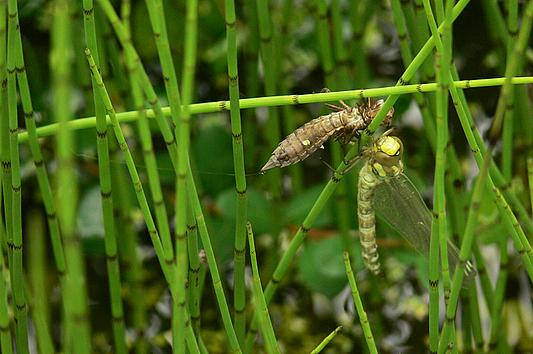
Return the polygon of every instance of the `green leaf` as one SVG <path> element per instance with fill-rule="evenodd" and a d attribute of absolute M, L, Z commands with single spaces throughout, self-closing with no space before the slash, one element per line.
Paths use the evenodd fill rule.
<path fill-rule="evenodd" d="M 324 188 L 326 184 L 319 184 L 305 190 L 301 193 L 291 198 L 286 208 L 286 212 L 287 222 L 298 225 L 302 223 L 311 208 Z M 333 209 L 332 198 L 330 198 L 326 205 L 318 216 L 312 227 L 318 228 L 330 225 L 333 221 Z"/>
<path fill-rule="evenodd" d="M 221 192 L 234 186 L 235 182 L 233 164 L 233 160 L 231 138 L 231 134 L 222 126 L 210 126 L 201 130 L 196 138 L 192 142 L 192 149 L 194 161 L 203 191 L 208 195 L 215 196 Z"/>
<path fill-rule="evenodd" d="M 316 241 L 307 242 L 299 261 L 299 272 L 304 282 L 311 290 L 325 295 L 331 298 L 337 294 L 343 289 L 347 282 L 342 256 L 343 247 L 342 239 L 338 236 Z"/>
<path fill-rule="evenodd" d="M 216 202 L 216 206 L 219 213 L 218 217 L 209 219 L 209 221 L 214 227 L 209 228 L 213 233 L 212 243 L 218 258 L 222 263 L 231 259 L 233 252 L 235 233 L 236 211 L 236 195 L 234 187 L 233 187 L 219 194 Z M 257 235 L 270 232 L 272 223 L 272 203 L 264 197 L 264 194 L 253 188 L 248 188 L 247 192 L 248 208 L 248 219 L 254 226 L 254 231 Z"/>

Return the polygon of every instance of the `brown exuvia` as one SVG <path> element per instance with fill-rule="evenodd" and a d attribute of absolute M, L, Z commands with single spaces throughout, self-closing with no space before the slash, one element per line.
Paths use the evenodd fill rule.
<path fill-rule="evenodd" d="M 318 117 L 308 122 L 289 135 L 276 147 L 267 163 L 262 167 L 261 171 L 265 171 L 277 167 L 285 167 L 301 161 L 305 159 L 313 153 L 331 138 L 339 139 L 343 143 L 348 143 L 354 138 L 358 137 L 361 131 L 365 129 L 373 120 L 383 105 L 384 100 L 379 100 L 375 102 L 369 101 L 353 107 L 346 104 L 340 100 L 342 107 L 330 105 L 335 111 L 329 114 Z M 387 114 L 383 124 L 389 124 L 392 118 L 394 111 L 392 107 Z"/>

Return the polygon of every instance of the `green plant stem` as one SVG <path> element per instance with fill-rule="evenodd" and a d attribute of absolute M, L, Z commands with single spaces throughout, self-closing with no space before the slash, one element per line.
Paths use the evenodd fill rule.
<path fill-rule="evenodd" d="M 135 349 L 135 354 L 144 354 L 148 353 L 148 343 L 144 335 L 144 330 L 147 326 L 147 314 L 145 301 L 138 301 L 143 298 L 146 291 L 143 282 L 144 281 L 142 260 L 137 250 L 139 245 L 137 237 L 132 227 L 133 223 L 132 216 L 132 205 L 130 189 L 131 187 L 128 182 L 128 177 L 123 166 L 119 168 L 113 168 L 111 171 L 113 179 L 115 201 L 114 205 L 115 209 L 114 214 L 117 220 L 116 226 L 120 245 L 119 252 L 124 271 L 124 279 L 127 286 L 131 289 L 125 299 L 128 303 L 131 310 L 131 326 L 136 336 L 137 340 L 132 345 Z"/>
<path fill-rule="evenodd" d="M 488 171 L 488 167 L 490 163 L 490 152 L 485 153 L 486 158 L 473 188 L 473 192 L 470 204 L 468 216 L 460 250 L 460 262 L 454 274 L 451 294 L 446 309 L 446 320 L 440 336 L 438 349 L 438 353 L 444 353 L 446 349 L 453 346 L 451 339 L 452 330 L 455 319 L 459 295 L 461 288 L 464 276 L 465 265 L 470 257 L 472 245 L 474 241 L 474 234 L 478 219 L 481 200 L 483 195 L 482 194 L 485 188 Z"/>
<path fill-rule="evenodd" d="M 168 264 L 165 260 L 162 245 L 150 211 L 144 191 L 132 156 L 125 139 L 118 121 L 116 117 L 114 109 L 103 82 L 100 74 L 97 69 L 93 58 L 89 49 L 85 51 L 91 72 L 94 76 L 98 87 L 98 92 L 104 103 L 107 112 L 111 119 L 115 136 L 119 144 L 120 149 L 124 155 L 128 169 L 143 216 L 160 265 L 166 280 L 169 285 L 173 299 L 177 299 L 177 285 L 173 282 L 176 272 L 173 263 Z M 199 352 L 198 347 L 190 324 L 188 311 L 184 310 L 185 336 L 189 350 L 195 352 Z"/>
<path fill-rule="evenodd" d="M 148 229 L 148 231 L 161 267 L 167 280 L 174 279 L 171 277 L 172 267 L 172 262 L 168 263 L 165 259 L 161 242 L 150 211 L 145 194 L 130 151 L 115 115 L 113 106 L 106 91 L 100 75 L 97 69 L 89 49 L 85 49 L 90 68 L 98 86 L 98 93 L 101 97 L 104 103 L 107 112 L 111 119 L 113 126 L 113 130 L 121 151 L 123 152 L 138 201 L 140 207 Z"/>
<path fill-rule="evenodd" d="M 507 62 L 505 70 L 506 79 L 512 77 L 521 69 L 526 48 L 528 43 L 532 25 L 533 25 L 533 1 L 527 2 L 519 33 L 518 31 L 517 21 L 518 11 L 516 2 L 514 0 L 509 5 L 509 15 L 507 31 L 508 32 L 507 47 Z M 508 79 L 503 87 L 499 98 L 494 122 L 490 132 L 491 139 L 499 135 L 504 118 L 507 119 L 507 114 L 512 117 L 513 103 L 513 87 Z"/>
<path fill-rule="evenodd" d="M 54 258 L 62 291 L 64 290 L 65 274 L 65 258 L 62 244 L 57 216 L 56 207 L 52 195 L 52 190 L 43 158 L 40 146 L 37 138 L 35 118 L 24 61 L 20 31 L 16 31 L 16 66 L 17 80 L 19 85 L 21 101 L 25 119 L 25 124 L 28 136 L 29 145 L 32 155 L 34 164 L 36 168 L 37 180 L 47 216 L 48 225 Z"/>
<path fill-rule="evenodd" d="M 364 309 L 361 297 L 360 297 L 355 278 L 352 269 L 350 262 L 349 254 L 345 251 L 343 254 L 346 273 L 349 281 L 350 287 L 352 291 L 352 295 L 363 331 L 369 352 L 377 354 L 377 350 L 376 346 L 366 312 Z"/>
<path fill-rule="evenodd" d="M 9 281 L 5 275 L 9 270 L 5 264 L 10 262 L 4 259 L 4 254 L 8 254 L 7 248 L 8 240 L 11 240 L 11 222 L 12 224 L 11 211 L 12 206 L 11 199 L 11 166 L 9 158 L 10 154 L 9 124 L 7 110 L 7 89 L 6 85 L 0 85 L 0 112 L 2 113 L 0 119 L 0 158 L 2 166 L 1 170 L 0 197 L 0 211 L 0 235 L 2 238 L 0 241 L 0 348 L 3 353 L 11 354 L 13 351 L 13 341 L 10 329 L 9 307 L 8 300 Z M 7 78 L 6 63 L 7 34 L 6 27 L 6 3 L 2 0 L 0 8 L 0 44 L 0 78 L 1 82 L 6 82 Z"/>
<path fill-rule="evenodd" d="M 35 326 L 35 330 L 39 352 L 44 353 L 52 353 L 56 351 L 52 343 L 52 339 L 50 333 L 51 324 L 50 319 L 49 288 L 47 275 L 50 271 L 47 262 L 47 257 L 45 227 L 43 215 L 38 208 L 31 208 L 27 222 L 29 230 L 33 230 L 32 241 L 32 247 L 29 247 L 27 252 L 28 266 L 29 273 L 27 279 L 27 285 L 25 293 L 27 297 L 32 321 Z"/>
<path fill-rule="evenodd" d="M 316 218 L 323 208 L 336 187 L 337 183 L 341 180 L 344 171 L 351 160 L 358 154 L 358 147 L 353 147 L 347 153 L 343 161 L 338 167 L 324 188 L 293 238 L 286 251 L 279 262 L 265 290 L 265 298 L 268 304 L 277 289 L 279 283 L 286 273 L 291 262 L 294 258 L 297 250 L 307 235 Z M 409 81 L 422 61 L 428 56 L 435 42 L 430 38 L 426 43 L 424 51 L 421 51 L 406 70 L 399 82 L 398 85 L 402 85 Z M 391 95 L 385 102 L 382 108 L 365 132 L 366 136 L 362 136 L 362 140 L 369 140 L 371 135 L 377 128 L 398 97 L 397 95 Z M 254 317 L 247 339 L 246 347 L 250 348 L 257 329 L 257 321 Z M 469 2 L 465 0 L 459 2 L 454 8 L 453 19 L 455 19 L 466 5 Z M 328 93 L 324 93 L 320 95 L 328 95 Z"/>
<path fill-rule="evenodd" d="M 513 136 L 515 116 L 515 95 L 514 87 L 510 83 L 510 78 L 513 76 L 512 65 L 516 65 L 514 55 L 515 55 L 514 48 L 517 42 L 518 28 L 518 4 L 517 0 L 510 0 L 508 3 L 508 19 L 507 28 L 508 32 L 507 53 L 507 67 L 505 73 L 506 77 L 506 81 L 502 89 L 494 121 L 495 123 L 502 119 L 498 117 L 503 116 L 503 130 L 502 139 L 503 137 L 502 156 L 502 173 L 507 180 L 510 180 L 512 172 L 512 162 Z M 521 59 L 518 65 L 521 66 Z M 523 55 L 525 53 L 515 53 Z"/>
<path fill-rule="evenodd" d="M 264 297 L 257 262 L 252 226 L 250 222 L 248 222 L 246 227 L 250 251 L 250 256 L 252 269 L 254 302 L 258 311 L 260 327 L 261 327 L 263 337 L 265 341 L 268 353 L 281 353 L 279 348 L 276 342 L 276 338 L 268 310 L 267 304 Z"/>
<path fill-rule="evenodd" d="M 290 79 L 291 73 L 284 69 L 285 68 L 284 61 L 286 57 L 290 52 L 290 41 L 285 40 L 292 35 L 291 20 L 293 18 L 295 10 L 294 2 L 291 0 L 287 0 L 282 3 L 281 16 L 282 22 L 277 26 L 281 29 L 275 33 L 275 42 L 277 54 L 276 57 L 279 70 L 279 78 L 278 85 L 280 94 L 290 94 L 292 87 L 289 87 L 292 83 Z M 282 107 L 283 135 L 287 136 L 298 128 L 295 111 L 292 106 L 287 105 Z M 291 178 L 291 189 L 294 196 L 301 193 L 303 189 L 303 166 L 300 164 L 295 164 L 288 167 L 288 171 Z M 245 143 L 246 146 L 254 146 L 254 145 Z M 249 140 L 245 138 L 245 142 Z"/>
<path fill-rule="evenodd" d="M 102 100 L 98 94 L 98 90 L 96 81 L 93 76 L 92 82 L 96 119 L 96 132 L 99 174 L 101 199 L 103 214 L 104 232 L 106 259 L 106 264 L 108 276 L 113 333 L 116 353 L 126 353 L 126 333 L 123 306 L 121 292 L 122 285 L 121 284 L 117 244 L 117 239 L 113 211 L 113 204 L 112 189 L 106 117 L 106 111 Z M 84 0 L 83 5 L 85 38 L 87 47 L 94 53 L 94 58 L 96 65 L 100 62 L 98 52 L 94 19 L 94 7 L 92 0 Z"/>
<path fill-rule="evenodd" d="M 64 351 L 69 352 L 75 350 L 79 354 L 91 353 L 91 337 L 89 321 L 88 300 L 86 280 L 83 255 L 76 229 L 76 214 L 79 194 L 72 153 L 75 149 L 75 139 L 72 131 L 63 128 L 67 121 L 71 119 L 73 114 L 71 110 L 71 62 L 72 54 L 71 49 L 72 41 L 70 35 L 72 31 L 70 2 L 62 0 L 54 2 L 52 36 L 52 50 L 50 58 L 50 66 L 52 71 L 53 93 L 53 113 L 59 120 L 60 130 L 57 137 L 58 168 L 57 187 L 60 191 L 58 201 L 58 209 L 64 247 L 66 268 L 68 272 L 66 279 L 66 295 L 64 299 L 66 312 L 65 345 Z"/>
<path fill-rule="evenodd" d="M 176 175 L 178 175 L 178 149 L 173 132 L 163 114 L 159 100 L 143 67 L 139 57 L 132 44 L 127 30 L 121 22 L 114 10 L 111 4 L 108 0 L 97 0 L 100 6 L 106 15 L 127 55 L 130 59 L 127 63 L 134 63 L 128 69 L 134 79 L 137 80 L 153 110 L 160 130 L 168 150 Z M 163 239 L 162 245 L 166 263 L 174 263 L 174 256 L 172 244 L 167 240 Z M 166 67 L 169 65 L 167 55 L 161 56 L 162 66 L 164 61 L 166 76 L 164 77 L 171 78 L 167 75 L 174 75 L 172 70 Z M 164 35 L 165 26 L 161 25 L 155 28 L 156 37 Z M 176 94 L 169 95 L 169 100 L 179 100 L 179 92 L 176 84 L 175 86 Z M 158 48 L 165 50 L 166 45 L 158 39 Z M 176 111 L 173 112 L 173 119 L 178 115 Z M 174 119 L 171 124 L 176 125 Z"/>
<path fill-rule="evenodd" d="M 248 42 L 242 48 L 242 54 L 244 58 L 244 85 L 246 93 L 248 97 L 257 97 L 259 94 L 259 74 L 257 69 L 257 65 L 259 58 L 259 44 L 258 21 L 257 7 L 256 0 L 248 0 L 244 2 L 243 11 L 244 21 L 249 25 L 249 33 Z M 257 122 L 255 109 L 242 112 L 244 117 L 243 130 L 245 133 L 243 136 L 245 146 L 255 146 L 258 139 L 258 135 L 256 127 Z M 245 149 L 245 160 L 247 168 L 255 168 L 257 161 L 254 149 Z"/>
<path fill-rule="evenodd" d="M 176 263 L 176 296 L 173 300 L 174 312 L 172 329 L 173 333 L 173 352 L 178 354 L 185 352 L 186 298 L 185 286 L 188 263 L 186 232 L 187 228 L 186 223 L 187 208 L 186 181 L 189 140 L 189 117 L 186 107 L 182 112 L 179 88 L 171 55 L 163 6 L 163 2 L 159 0 L 150 0 L 146 2 L 163 73 L 165 86 L 171 109 L 173 123 L 176 128 L 174 133 L 178 140 L 177 156 L 171 156 L 174 160 L 174 166 L 177 171 L 175 208 L 176 212 L 175 217 L 176 227 L 175 231 Z M 187 6 L 187 20 L 185 37 L 190 43 L 185 49 L 185 55 L 193 59 L 192 64 L 194 68 L 196 45 L 196 9 L 197 5 L 196 1 L 188 1 Z M 190 95 L 192 79 L 187 81 L 187 88 Z M 190 101 L 190 97 L 188 102 L 183 102 L 187 105 Z M 191 23 L 191 14 L 194 19 Z M 175 163 L 177 158 L 177 166 Z"/>
<path fill-rule="evenodd" d="M 334 49 L 340 57 L 339 59 L 346 60 L 346 55 L 345 50 L 338 48 L 342 46 L 342 27 L 340 15 L 340 6 L 336 0 L 332 4 L 332 18 L 334 22 L 334 48 L 330 47 L 330 36 L 327 12 L 327 3 L 323 0 L 316 0 L 318 26 L 317 30 L 322 68 L 325 78 L 326 87 L 339 88 L 346 88 L 347 82 L 341 82 L 340 76 L 346 78 L 347 74 L 346 70 L 337 76 L 334 69 L 335 66 L 333 53 Z M 344 249 L 353 254 L 352 247 L 354 243 L 350 241 L 349 231 L 351 215 L 348 205 L 348 193 L 349 187 L 354 185 L 354 175 L 351 175 L 352 178 L 348 178 L 340 184 L 336 190 L 336 201 L 335 205 L 338 225 L 344 244 Z M 342 152 L 339 142 L 330 142 L 332 163 L 335 165 L 339 164 L 342 159 Z M 355 254 L 360 254 L 356 247 Z"/>
<path fill-rule="evenodd" d="M 320 344 L 311 351 L 311 354 L 317 354 L 321 352 L 334 338 L 340 331 L 342 328 L 342 326 L 339 326 L 327 336 L 324 339 Z"/>
<path fill-rule="evenodd" d="M 8 291 L 7 280 L 2 274 L 6 274 L 5 267 L 5 263 L 4 256 L 3 252 L 0 252 L 0 348 L 2 353 L 8 354 L 12 354 L 13 352 L 12 338 L 10 330 L 10 323 L 8 311 Z M 0 226 L 2 234 L 5 238 L 5 229 Z M 0 215 L 0 221 L 3 219 Z"/>
<path fill-rule="evenodd" d="M 146 112 L 144 108 L 144 100 L 141 84 L 134 76 L 130 76 L 129 80 L 133 99 L 133 103 L 136 110 L 137 124 L 143 155 L 144 162 L 146 167 L 148 182 L 154 207 L 157 224 L 157 229 L 161 238 L 161 242 L 164 249 L 172 251 L 173 245 L 171 240 L 170 229 L 167 210 L 163 195 L 158 166 L 154 151 L 149 123 L 146 116 Z M 125 51 L 125 59 L 128 67 L 135 67 L 135 58 L 131 55 L 131 51 Z M 172 262 L 171 257 L 173 252 L 167 251 L 167 262 Z"/>
<path fill-rule="evenodd" d="M 508 38 L 507 36 L 508 34 L 506 30 L 505 22 L 499 9 L 498 0 L 482 1 L 481 3 L 487 23 L 486 27 L 490 37 L 492 41 L 496 44 L 497 52 L 499 57 L 499 61 L 503 63 L 505 59 L 505 49 L 507 45 Z"/>
<path fill-rule="evenodd" d="M 260 57 L 263 64 L 264 72 L 269 74 L 264 74 L 264 90 L 266 95 L 271 96 L 277 93 L 276 83 L 278 79 L 278 71 L 277 71 L 273 42 L 271 16 L 267 0 L 257 0 L 258 19 L 260 40 Z M 277 109 L 273 107 L 268 107 L 268 118 L 266 126 L 266 134 L 268 141 L 269 151 L 273 151 L 281 139 L 279 120 L 279 115 Z M 279 169 L 274 169 L 266 175 L 274 201 L 278 201 L 281 197 L 281 186 L 280 188 L 281 173 Z M 278 232 L 275 227 L 273 232 Z"/>
<path fill-rule="evenodd" d="M 520 251 L 530 278 L 533 279 L 533 266 L 531 266 L 531 248 L 523 231 L 518 223 L 509 206 L 499 191 L 497 187 L 504 187 L 504 192 L 518 212 L 526 226 L 528 231 L 533 230 L 533 223 L 529 219 L 523 206 L 509 188 L 505 186 L 505 181 L 499 170 L 492 164 L 489 179 L 489 189 L 494 199 L 505 217 L 505 223 L 508 227 L 517 248 Z M 473 120 L 470 116 L 470 112 L 466 108 L 466 100 L 462 91 L 459 91 L 455 85 L 450 85 L 449 89 L 461 123 L 471 149 L 473 152 L 478 166 L 481 166 L 483 159 L 480 148 L 483 148 L 483 142 L 477 131 L 472 131 Z M 387 102 L 394 103 L 395 98 L 393 96 L 388 98 L 374 120 L 367 129 L 368 132 L 373 132 L 375 128 L 384 117 L 385 113 L 388 109 Z M 451 80 L 457 80 L 458 76 L 454 67 L 452 64 L 450 72 Z M 452 20 L 456 18 L 458 6 L 467 4 L 460 1 L 453 10 Z M 400 80 L 401 83 L 410 77 L 405 78 L 408 68 Z M 436 41 L 433 36 L 427 43 L 433 38 L 432 45 Z M 496 185 L 491 179 L 495 177 Z M 443 25 L 439 30 L 443 31 Z M 420 56 L 423 50 L 416 56 Z M 417 60 L 415 59 L 412 64 Z"/>
<path fill-rule="evenodd" d="M 10 154 L 11 172 L 11 237 L 8 238 L 9 263 L 15 315 L 15 336 L 17 352 L 22 354 L 29 353 L 28 340 L 28 332 L 27 315 L 28 309 L 24 293 L 23 246 L 22 223 L 21 186 L 21 177 L 19 148 L 17 140 L 18 130 L 16 80 L 16 49 L 17 47 L 16 38 L 19 27 L 16 1 L 9 0 L 8 3 L 7 82 L 9 129 Z"/>
<path fill-rule="evenodd" d="M 435 65 L 437 77 L 438 89 L 436 93 L 436 158 L 434 180 L 434 205 L 431 232 L 429 259 L 429 282 L 430 288 L 429 321 L 430 351 L 433 353 L 437 351 L 438 343 L 439 319 L 439 248 L 440 250 L 441 267 L 445 298 L 449 297 L 450 279 L 447 252 L 447 225 L 445 199 L 445 177 L 446 153 L 448 138 L 447 110 L 448 104 L 448 76 L 449 69 L 448 65 L 451 55 L 451 49 L 449 44 L 451 19 L 448 15 L 443 22 L 441 36 L 439 33 L 429 0 L 424 0 L 423 3 L 428 23 L 437 47 L 437 51 L 435 55 Z M 440 18 L 444 16 L 442 8 Z M 440 1 L 435 2 L 442 5 Z"/>
<path fill-rule="evenodd" d="M 416 84 L 390 87 L 350 90 L 320 93 L 296 95 L 272 96 L 242 99 L 239 102 L 241 110 L 260 107 L 320 103 L 343 100 L 370 98 L 390 95 L 396 96 L 418 92 L 423 93 L 436 91 L 438 85 L 434 83 L 427 84 Z M 466 89 L 499 86 L 504 84 L 505 78 L 492 78 L 488 79 L 462 80 L 449 83 L 459 89 Z M 190 113 L 194 115 L 204 113 L 221 112 L 230 110 L 230 101 L 217 101 L 213 102 L 199 103 L 190 105 Z M 95 116 L 76 119 L 67 123 L 64 128 L 72 130 L 95 128 Z M 36 134 L 38 138 L 49 136 L 57 134 L 59 127 L 57 123 L 53 123 L 36 129 Z M 117 120 L 121 123 L 136 121 L 138 117 L 136 110 L 126 112 L 116 113 Z M 533 83 L 533 77 L 516 77 L 511 80 L 514 85 L 525 85 Z M 28 141 L 28 132 L 21 132 L 18 138 L 20 144 Z M 157 115 L 153 109 L 145 110 L 147 118 L 153 118 Z M 161 112 L 166 116 L 170 116 L 170 108 L 164 107 Z M 109 115 L 106 123 L 111 124 Z"/>
<path fill-rule="evenodd" d="M 490 325 L 491 323 L 488 346 L 490 351 L 495 351 L 497 344 L 502 338 L 501 328 L 503 319 L 503 313 L 502 312 L 506 289 L 509 270 L 508 271 L 509 263 L 508 265 L 509 258 L 508 254 L 507 239 L 503 236 L 498 243 L 500 254 L 500 267 L 498 276 L 495 287 L 494 296 L 490 301 L 492 302 L 490 317 Z"/>
<path fill-rule="evenodd" d="M 235 2 L 232 0 L 226 0 L 225 4 L 227 55 L 229 86 L 229 94 L 231 105 L 230 115 L 231 119 L 233 157 L 235 177 L 236 203 L 235 237 L 234 246 L 234 321 L 235 329 L 241 348 L 244 344 L 245 334 L 245 308 L 246 304 L 245 283 L 245 262 L 246 240 L 247 200 L 246 188 L 247 189 L 245 172 L 242 129 L 239 102 L 239 80 L 237 60 L 237 51 Z"/>
<path fill-rule="evenodd" d="M 533 209 L 533 155 L 531 155 L 527 157 L 527 179 L 529 187 L 529 204 Z"/>
<path fill-rule="evenodd" d="M 205 219 L 202 211 L 201 206 L 191 172 L 190 165 L 189 167 L 187 177 L 188 194 L 198 226 L 198 230 L 203 244 L 212 280 L 215 293 L 229 343 L 232 353 L 242 353 L 238 341 L 231 319 L 230 313 L 224 293 L 220 276 L 211 243 Z"/>
<path fill-rule="evenodd" d="M 200 304 L 201 300 L 200 273 L 201 266 L 199 257 L 198 240 L 198 227 L 192 211 L 192 207 L 190 204 L 188 208 L 187 233 L 189 260 L 189 273 L 188 277 L 189 283 L 189 295 L 188 299 L 190 316 L 191 316 L 192 326 L 200 345 L 201 345 L 200 324 Z"/>
<path fill-rule="evenodd" d="M 353 32 L 350 49 L 351 54 L 350 56 L 353 60 L 355 70 L 354 81 L 363 86 L 367 84 L 370 70 L 365 54 L 364 35 L 368 22 L 369 22 L 377 3 L 372 1 L 371 2 L 361 1 L 350 1 L 350 10 L 349 8 L 350 19 L 353 28 Z"/>

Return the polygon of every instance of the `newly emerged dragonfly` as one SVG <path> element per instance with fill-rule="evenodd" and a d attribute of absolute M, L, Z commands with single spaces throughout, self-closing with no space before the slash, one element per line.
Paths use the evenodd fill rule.
<path fill-rule="evenodd" d="M 380 100 L 373 102 L 369 101 L 353 107 L 348 105 L 342 101 L 340 101 L 341 106 L 327 105 L 336 111 L 329 114 L 318 117 L 308 122 L 289 135 L 276 147 L 267 163 L 261 169 L 262 172 L 277 167 L 285 167 L 301 161 L 307 158 L 331 138 L 335 138 L 346 144 L 350 142 L 353 138 L 357 138 L 361 131 L 365 129 L 373 120 L 383 105 L 384 100 Z M 389 124 L 395 111 L 391 108 L 388 113 L 383 123 Z"/>
<path fill-rule="evenodd" d="M 424 255 L 428 257 L 431 229 L 432 215 L 418 192 L 412 183 L 404 173 L 402 160 L 403 146 L 399 138 L 391 136 L 387 132 L 374 142 L 372 147 L 362 154 L 368 158 L 359 173 L 358 190 L 358 213 L 360 240 L 365 266 L 374 274 L 378 276 L 381 272 L 377 249 L 375 227 L 375 211 L 382 217 L 416 249 Z M 452 272 L 459 263 L 459 254 L 457 249 L 452 243 L 448 241 L 448 257 L 450 268 Z M 476 273 L 472 264 L 468 261 L 465 267 L 466 278 L 472 278 Z"/>

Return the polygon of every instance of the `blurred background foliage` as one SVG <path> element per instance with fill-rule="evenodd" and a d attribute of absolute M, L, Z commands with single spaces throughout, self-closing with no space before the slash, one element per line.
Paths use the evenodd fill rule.
<path fill-rule="evenodd" d="M 335 201 L 333 197 L 317 220 L 289 278 L 285 279 L 271 309 L 274 323 L 281 328 L 277 333 L 287 353 L 308 352 L 340 322 L 348 326 L 328 348 L 327 353 L 359 352 L 362 341 L 360 329 L 350 324 L 354 310 L 346 308 L 346 279 L 342 262 L 343 243 L 337 228 Z M 294 189 L 288 168 L 281 171 L 282 197 L 274 199 L 265 178 L 258 172 L 272 152 L 265 138 L 266 109 L 243 110 L 245 163 L 247 175 L 249 218 L 254 226 L 263 281 L 268 280 L 280 253 L 310 209 L 331 173 L 328 147 L 299 164 L 304 178 L 299 190 Z M 420 333 L 426 333 L 427 262 L 419 254 L 408 248 L 385 223 L 378 221 L 380 253 L 384 261 L 388 287 L 381 286 L 365 272 L 358 258 L 356 269 L 361 280 L 360 289 L 371 322 L 385 352 L 422 352 Z M 191 143 L 192 163 L 218 262 L 230 284 L 235 222 L 235 188 L 229 112 L 193 115 Z M 76 173 L 81 189 L 81 200 L 78 209 L 78 232 L 83 239 L 96 352 L 105 352 L 111 340 L 102 219 L 94 129 L 76 131 Z M 326 84 L 319 53 L 315 2 L 298 0 L 287 11 L 283 1 L 269 1 L 274 26 L 274 41 L 280 48 L 278 85 L 280 95 L 319 92 Z M 340 1 L 343 18 L 343 43 L 349 53 L 363 52 L 368 70 L 361 74 L 353 64 L 353 54 L 348 57 L 349 88 L 392 86 L 403 72 L 398 39 L 386 1 L 367 4 L 370 12 L 360 47 L 354 47 L 353 25 L 349 17 L 349 1 Z M 27 69 L 34 106 L 38 116 L 38 126 L 55 123 L 51 113 L 50 74 L 48 60 L 50 50 L 51 2 L 39 0 L 19 1 L 20 23 Z M 199 1 L 199 29 L 197 70 L 193 103 L 228 100 L 225 23 L 222 0 Z M 499 54 L 503 49 L 487 35 L 492 25 L 479 1 L 472 1 L 454 24 L 454 59 L 462 79 L 502 77 L 504 65 Z M 431 199 L 434 158 L 421 124 L 420 114 L 410 96 L 405 95 L 397 103 L 394 124 L 405 145 L 406 172 L 429 203 Z M 161 335 L 169 326 L 169 304 L 165 294 L 165 283 L 147 237 L 141 214 L 133 214 L 133 226 L 140 235 L 144 266 L 145 300 L 151 314 L 147 334 L 152 344 L 150 352 L 169 351 Z M 240 98 L 264 96 L 262 78 L 268 75 L 257 56 L 259 40 L 251 19 L 253 7 L 248 0 L 237 3 Z M 118 41 L 97 5 L 95 13 L 103 54 L 102 73 L 117 112 L 134 110 Z M 162 103 L 166 105 L 164 85 L 152 31 L 144 2 L 133 0 L 131 18 L 132 39 Z M 75 54 L 75 94 L 71 103 L 78 117 L 94 116 L 90 76 L 84 56 L 83 18 L 80 3 L 73 15 L 75 31 L 72 44 Z M 30 249 L 37 228 L 46 229 L 32 220 L 41 220 L 44 214 L 28 146 L 22 144 L 23 192 L 24 233 Z M 180 79 L 183 58 L 185 1 L 163 0 L 174 63 Z M 496 108 L 499 88 L 484 88 L 465 91 L 480 132 L 486 132 Z M 152 121 L 155 148 L 164 195 L 169 210 L 173 210 L 174 192 L 174 175 L 165 145 Z M 205 341 L 212 353 L 222 352 L 216 343 L 226 339 L 218 329 L 218 313 L 212 291 L 204 291 L 203 325 L 206 329 Z M 450 105 L 450 135 L 469 179 L 476 173 L 462 130 Z M 524 157 L 526 144 L 517 126 L 513 185 L 527 206 Z M 488 206 L 482 213 L 478 236 L 480 242 L 493 243 L 503 232 L 498 218 Z M 298 126 L 326 112 L 322 105 L 300 105 L 290 108 L 292 124 Z M 122 124 L 144 183 L 146 179 L 136 128 L 131 124 Z M 50 247 L 47 245 L 48 275 L 46 286 L 55 316 L 60 312 Z M 52 137 L 41 141 L 48 168 L 53 174 L 56 157 Z M 516 299 L 522 293 L 523 279 L 510 274 L 507 297 Z M 351 215 L 350 231 L 356 231 L 355 186 L 354 182 L 347 199 Z M 118 151 L 112 156 L 112 168 L 126 168 Z M 279 109 L 283 134 L 288 135 L 286 110 Z M 513 345 L 520 347 L 527 337 L 521 337 Z M 528 52 L 527 68 L 530 72 L 532 57 Z M 488 249 L 487 262 L 495 254 Z"/>

